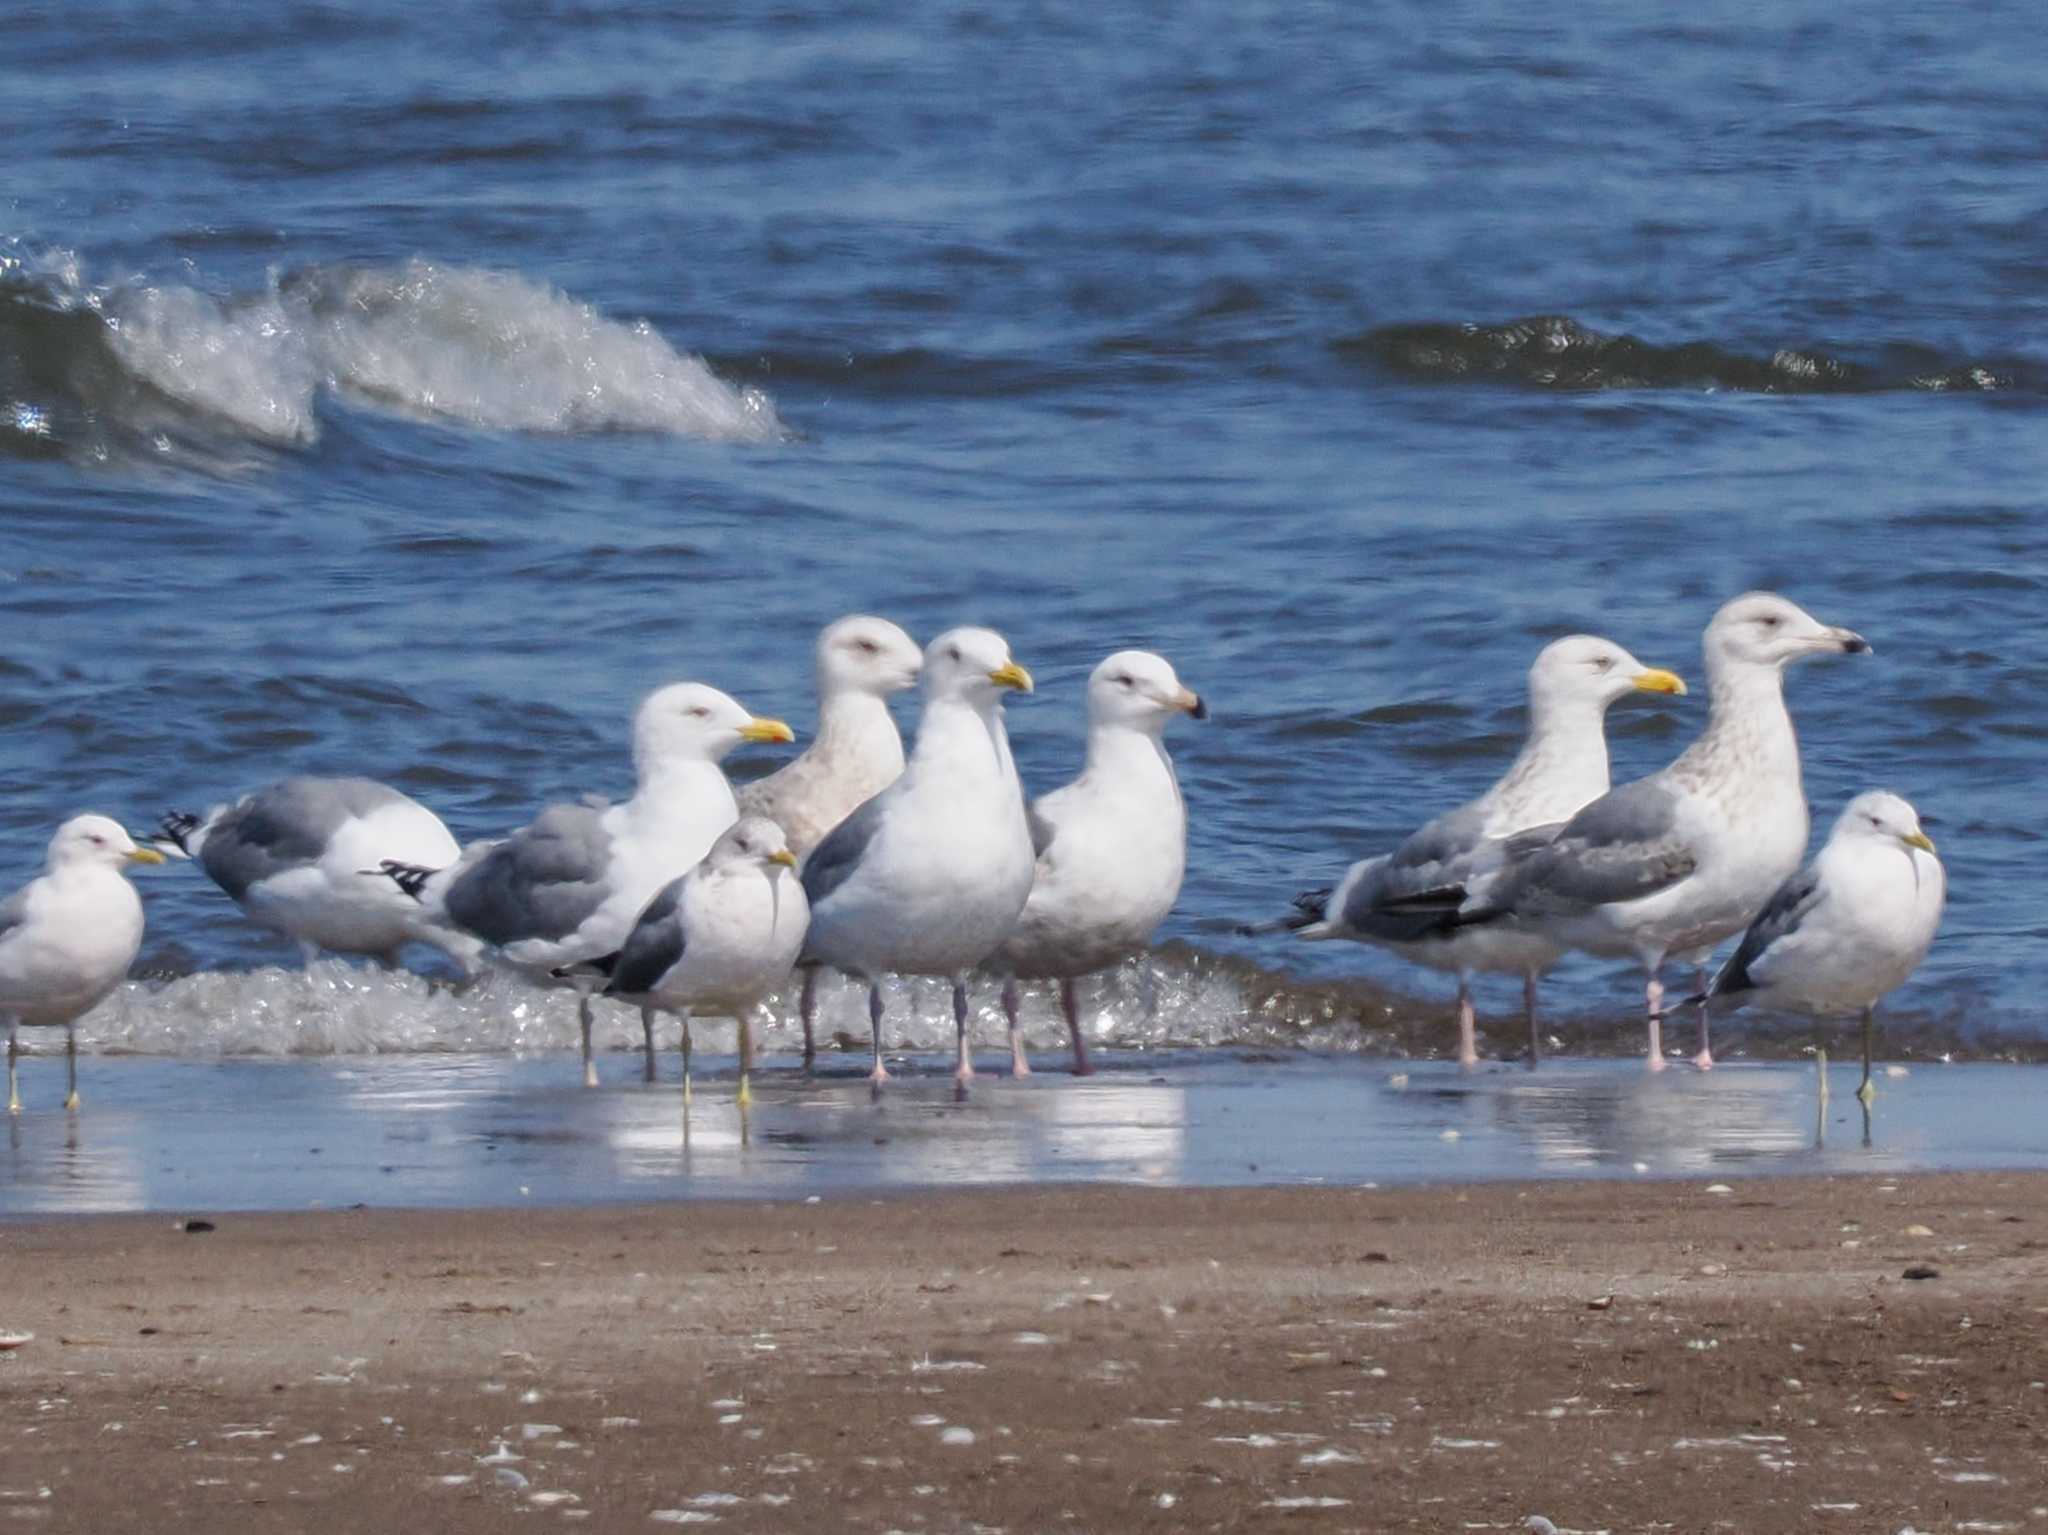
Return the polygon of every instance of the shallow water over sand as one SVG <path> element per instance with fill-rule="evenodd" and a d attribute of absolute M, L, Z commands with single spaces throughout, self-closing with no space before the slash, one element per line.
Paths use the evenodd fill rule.
<path fill-rule="evenodd" d="M 734 1057 L 699 1053 L 693 1102 L 686 1119 L 673 1058 L 656 1085 L 641 1084 L 635 1057 L 609 1055 L 601 1089 L 579 1088 L 573 1057 L 477 1055 L 209 1061 L 119 1057 L 87 1061 L 82 1112 L 64 1115 L 56 1062 L 24 1062 L 25 1114 L 10 1124 L 0 1160 L 0 1215 L 101 1211 L 496 1205 L 867 1195 L 936 1187 L 1086 1181 L 1189 1186 L 1398 1183 L 1526 1178 L 1663 1178 L 2048 1166 L 2037 1117 L 2040 1071 L 2001 1063 L 1880 1069 L 1879 1098 L 1866 1121 L 1851 1062 L 1831 1067 L 1832 1097 L 1822 1109 L 1811 1063 L 1730 1064 L 1706 1076 L 1683 1067 L 1652 1077 L 1631 1061 L 1569 1061 L 1478 1070 L 1307 1054 L 1112 1054 L 1096 1078 L 982 1076 L 964 1105 L 935 1061 L 912 1059 L 878 1106 L 851 1065 L 807 1082 L 787 1067 L 757 1073 L 745 1127 L 734 1103 Z"/>

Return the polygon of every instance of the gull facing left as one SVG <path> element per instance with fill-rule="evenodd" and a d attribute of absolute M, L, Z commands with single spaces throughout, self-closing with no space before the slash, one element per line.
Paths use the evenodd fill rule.
<path fill-rule="evenodd" d="M 140 897 L 122 872 L 128 865 L 163 863 L 163 854 L 137 845 L 119 823 L 101 815 L 83 814 L 62 823 L 49 844 L 45 872 L 0 904 L 0 1011 L 8 1023 L 8 1112 L 22 1111 L 17 1082 L 18 1028 L 63 1026 L 66 1032 L 67 1111 L 78 1108 L 75 1020 L 107 996 L 126 975 L 139 949 L 145 925 Z"/>

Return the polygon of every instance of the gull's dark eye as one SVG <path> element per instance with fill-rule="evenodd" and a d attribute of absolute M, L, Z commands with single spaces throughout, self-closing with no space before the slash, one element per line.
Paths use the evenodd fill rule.
<path fill-rule="evenodd" d="M 956 661 L 961 660 L 961 654 L 957 646 L 950 646 L 947 652 L 949 659 Z"/>
<path fill-rule="evenodd" d="M 1773 628 L 1779 625 L 1781 621 L 1780 616 L 1775 614 L 1766 614 L 1759 617 L 1758 622 L 1767 628 Z"/>
<path fill-rule="evenodd" d="M 689 717 L 701 720 L 710 718 L 710 711 L 708 707 L 701 705 L 695 705 L 686 711 Z"/>
<path fill-rule="evenodd" d="M 873 639 L 861 638 L 854 641 L 854 648 L 864 654 L 870 655 L 878 653 L 880 647 Z"/>
<path fill-rule="evenodd" d="M 1115 684 L 1128 689 L 1134 685 L 1134 680 L 1129 674 L 1120 674 L 1112 679 Z"/>
<path fill-rule="evenodd" d="M 1602 672 L 1610 671 L 1615 663 L 1611 656 L 1602 655 L 1596 658 L 1593 663 L 1596 669 Z"/>

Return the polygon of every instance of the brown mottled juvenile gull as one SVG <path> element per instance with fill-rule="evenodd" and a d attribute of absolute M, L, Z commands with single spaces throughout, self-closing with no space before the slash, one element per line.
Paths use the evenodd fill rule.
<path fill-rule="evenodd" d="M 923 657 L 910 636 L 893 622 L 869 615 L 851 615 L 826 626 L 817 642 L 818 729 L 808 749 L 779 770 L 736 791 L 739 813 L 765 816 L 782 827 L 791 850 L 800 860 L 852 811 L 896 779 L 905 761 L 900 735 L 886 700 L 916 683 Z M 803 1057 L 807 1070 L 815 1060 L 814 1025 L 818 968 L 808 966 L 803 972 L 800 1012 L 804 1036 Z"/>

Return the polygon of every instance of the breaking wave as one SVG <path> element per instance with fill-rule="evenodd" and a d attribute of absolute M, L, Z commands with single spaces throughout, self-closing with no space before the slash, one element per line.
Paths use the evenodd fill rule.
<path fill-rule="evenodd" d="M 739 441 L 775 440 L 784 430 L 766 394 L 725 382 L 699 357 L 679 350 L 646 322 L 620 321 L 554 289 L 508 273 L 415 260 L 396 266 L 318 265 L 274 278 L 263 290 L 219 297 L 185 285 L 140 281 L 93 284 L 68 252 L 32 255 L 0 242 L 0 455 L 114 463 L 153 459 L 220 470 L 317 441 L 323 395 L 401 416 L 491 430 L 568 434 L 639 432 Z"/>
<path fill-rule="evenodd" d="M 1891 344 L 1863 361 L 1808 348 L 1781 348 L 1765 356 L 1746 355 L 1705 340 L 1664 346 L 1629 335 L 1602 333 L 1565 316 L 1534 316 L 1502 324 L 1420 323 L 1380 327 L 1334 343 L 1340 355 L 1370 362 L 1409 378 L 1437 381 L 1481 381 L 1567 391 L 1662 388 L 1812 394 L 1849 394 L 1904 390 L 1962 392 L 2013 390 L 2048 393 L 2048 378 L 2039 367 L 2017 362 L 1958 361 L 1916 344 Z"/>

